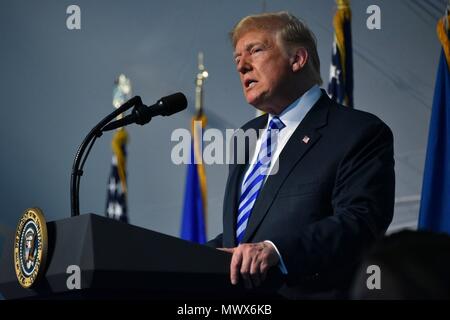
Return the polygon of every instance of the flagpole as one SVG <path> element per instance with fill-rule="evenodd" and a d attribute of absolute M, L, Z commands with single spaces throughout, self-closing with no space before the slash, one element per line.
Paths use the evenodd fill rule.
<path fill-rule="evenodd" d="M 203 61 L 203 57 L 204 57 L 202 52 L 198 52 L 198 73 L 196 77 L 196 88 L 195 93 L 196 91 L 195 102 L 196 116 L 198 117 L 202 115 L 203 113 L 203 84 L 207 77 L 208 77 L 208 73 L 206 69 L 205 68 Z"/>
<path fill-rule="evenodd" d="M 205 229 L 207 224 L 207 201 L 206 178 L 205 170 L 203 165 L 202 146 L 203 138 L 197 125 L 196 127 L 196 122 L 200 121 L 202 130 L 206 125 L 207 119 L 204 114 L 203 105 L 203 86 L 205 81 L 209 75 L 204 64 L 204 57 L 203 52 L 198 52 L 198 72 L 196 78 L 196 97 L 195 101 L 196 115 L 193 117 L 192 126 L 194 149 L 195 156 L 200 183 L 202 198 Z"/>
<path fill-rule="evenodd" d="M 198 58 L 198 72 L 195 78 L 195 114 L 191 120 L 192 143 L 191 146 L 190 160 L 187 164 L 186 181 L 181 226 L 180 235 L 182 239 L 203 244 L 207 239 L 206 233 L 207 201 L 206 178 L 205 170 L 202 159 L 202 142 L 203 138 L 202 131 L 206 124 L 206 118 L 203 108 L 203 86 L 208 74 L 203 62 L 203 53 L 199 51 Z"/>
<path fill-rule="evenodd" d="M 125 76 L 124 74 L 120 74 L 116 79 L 115 81 L 115 85 L 116 85 L 113 92 L 113 100 L 112 105 L 113 103 L 114 108 L 118 108 L 125 102 L 130 99 L 132 92 L 130 79 Z M 123 118 L 123 112 L 116 117 L 117 120 Z"/>

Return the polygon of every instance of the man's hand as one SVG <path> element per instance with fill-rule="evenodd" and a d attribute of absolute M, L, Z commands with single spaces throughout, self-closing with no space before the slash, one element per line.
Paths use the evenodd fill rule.
<path fill-rule="evenodd" d="M 277 265 L 279 261 L 279 257 L 274 247 L 270 243 L 264 242 L 255 243 L 241 244 L 237 247 L 231 248 L 219 248 L 219 250 L 225 251 L 233 254 L 230 266 L 230 273 L 231 283 L 235 286 L 239 280 L 239 273 L 242 277 L 246 288 L 250 289 L 254 287 L 258 287 L 265 279 L 268 271 L 270 267 Z"/>

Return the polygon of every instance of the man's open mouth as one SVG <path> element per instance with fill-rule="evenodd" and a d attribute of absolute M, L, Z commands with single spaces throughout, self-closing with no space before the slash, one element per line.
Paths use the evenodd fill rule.
<path fill-rule="evenodd" d="M 245 80 L 244 84 L 246 89 L 251 88 L 255 85 L 257 81 L 252 79 L 249 79 Z"/>

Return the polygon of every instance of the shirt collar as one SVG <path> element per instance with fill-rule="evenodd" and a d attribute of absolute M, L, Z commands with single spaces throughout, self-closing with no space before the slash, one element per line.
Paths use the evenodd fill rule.
<path fill-rule="evenodd" d="M 320 87 L 316 84 L 307 91 L 299 98 L 282 111 L 283 112 L 278 116 L 284 124 L 288 127 L 292 125 L 298 125 L 303 119 L 309 111 L 319 99 L 322 94 Z M 275 115 L 269 114 L 268 123 L 271 121 L 274 116 Z"/>

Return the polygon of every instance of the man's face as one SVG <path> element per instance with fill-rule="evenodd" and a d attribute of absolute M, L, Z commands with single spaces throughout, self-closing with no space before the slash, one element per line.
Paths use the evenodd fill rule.
<path fill-rule="evenodd" d="M 289 95 L 287 91 L 293 85 L 288 83 L 292 80 L 293 71 L 287 54 L 274 33 L 262 31 L 250 31 L 243 34 L 236 44 L 234 56 L 243 89 L 244 94 L 248 103 L 261 110 L 267 112 L 277 114 L 291 102 L 286 100 Z"/>

